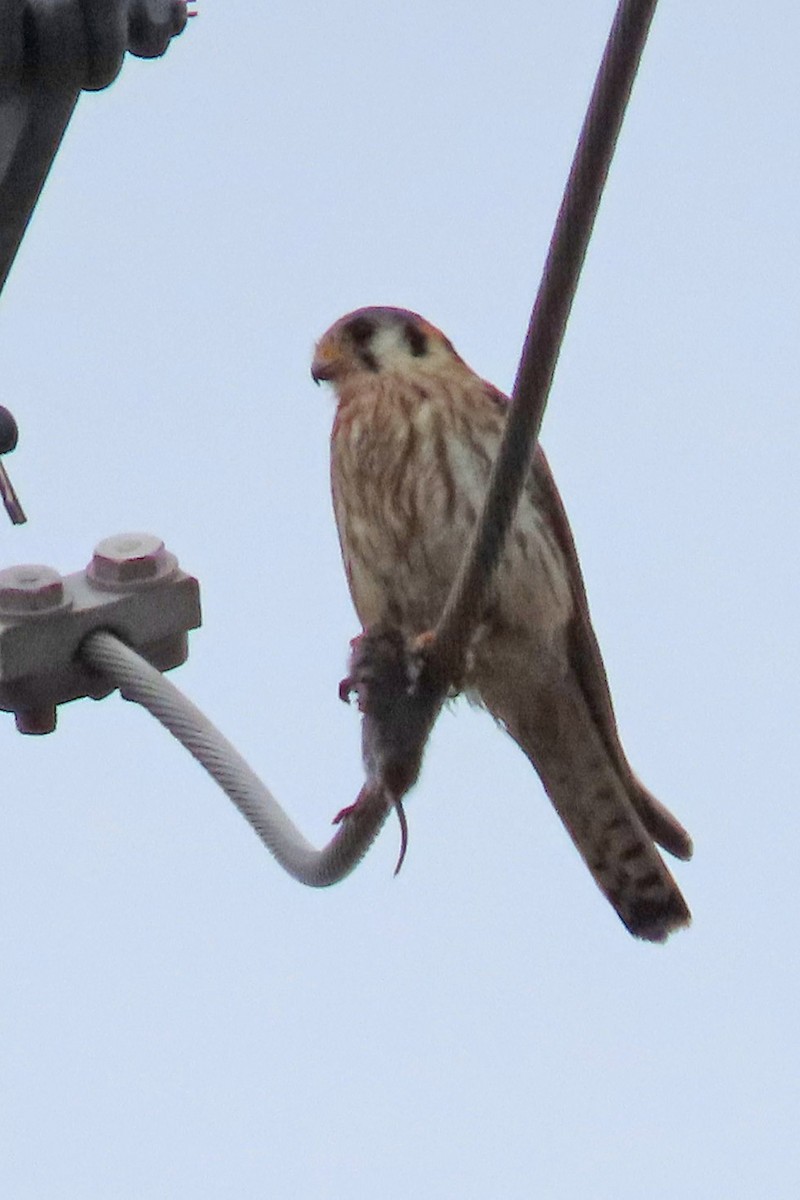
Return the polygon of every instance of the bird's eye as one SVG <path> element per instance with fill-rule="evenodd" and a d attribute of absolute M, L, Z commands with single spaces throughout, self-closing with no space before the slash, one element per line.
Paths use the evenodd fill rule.
<path fill-rule="evenodd" d="M 372 338 L 375 331 L 375 327 L 372 321 L 366 317 L 357 317 L 348 325 L 348 331 L 353 342 L 358 347 L 362 347 L 369 343 Z"/>
<path fill-rule="evenodd" d="M 428 346 L 428 339 L 426 334 L 413 322 L 407 322 L 404 328 L 404 335 L 412 356 L 416 357 L 420 357 L 426 354 Z"/>

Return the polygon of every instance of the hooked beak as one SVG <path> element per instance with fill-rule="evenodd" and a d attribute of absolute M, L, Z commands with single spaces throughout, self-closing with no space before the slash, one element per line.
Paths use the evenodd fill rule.
<path fill-rule="evenodd" d="M 311 374 L 314 381 L 318 384 L 324 381 L 330 381 L 334 379 L 342 363 L 342 356 L 338 345 L 335 339 L 329 336 L 324 338 L 317 344 L 311 367 Z"/>

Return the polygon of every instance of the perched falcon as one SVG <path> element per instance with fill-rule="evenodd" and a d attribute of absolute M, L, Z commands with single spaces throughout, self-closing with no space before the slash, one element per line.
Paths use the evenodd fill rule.
<path fill-rule="evenodd" d="M 689 909 L 654 843 L 681 859 L 690 858 L 693 844 L 684 828 L 633 774 L 620 742 L 604 667 L 590 619 L 582 576 L 568 521 L 544 453 L 537 447 L 515 519 L 501 556 L 489 602 L 470 653 L 464 690 L 496 718 L 527 755 L 592 875 L 632 934 L 656 942 L 690 921 Z M 475 374 L 440 331 L 415 313 L 391 307 L 367 307 L 340 318 L 318 342 L 312 365 L 313 378 L 333 384 L 338 404 L 333 428 L 331 465 L 333 500 L 346 575 L 362 626 L 392 625 L 413 636 L 435 628 L 481 507 L 509 406 L 508 398 Z"/>

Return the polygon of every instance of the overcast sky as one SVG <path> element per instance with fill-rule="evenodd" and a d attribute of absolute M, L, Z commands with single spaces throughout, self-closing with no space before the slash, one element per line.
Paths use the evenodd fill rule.
<path fill-rule="evenodd" d="M 522 755 L 486 716 L 459 702 L 439 720 L 409 812 L 410 852 L 396 880 L 397 822 L 391 821 L 355 875 L 329 891 L 308 891 L 284 875 L 217 787 L 148 715 L 116 697 L 63 707 L 54 736 L 25 739 L 2 717 L 3 802 L 0 808 L 0 1181 L 13 1200 L 223 1200 L 248 1197 L 606 1200 L 794 1199 L 800 1178 L 798 1004 L 798 446 L 800 268 L 797 50 L 800 8 L 662 2 L 651 31 L 557 372 L 542 436 L 573 525 L 626 747 L 635 769 L 692 831 L 697 854 L 674 870 L 694 912 L 694 926 L 659 947 L 634 942 L 595 888 Z M 130 528 L 157 532 L 201 583 L 205 621 L 174 680 L 221 726 L 315 843 L 360 787 L 359 718 L 336 698 L 350 637 L 358 630 L 341 568 L 327 483 L 332 396 L 309 378 L 312 341 L 346 310 L 373 302 L 411 307 L 437 323 L 480 374 L 509 389 L 572 151 L 615 5 L 611 2 L 256 4 L 233 0 L 205 7 L 161 62 L 129 61 L 110 90 L 82 97 L 0 303 L 0 397 L 20 422 L 20 447 L 8 464 L 30 524 L 3 530 L 3 563 L 46 562 L 67 573 L 83 567 L 100 538 Z"/>

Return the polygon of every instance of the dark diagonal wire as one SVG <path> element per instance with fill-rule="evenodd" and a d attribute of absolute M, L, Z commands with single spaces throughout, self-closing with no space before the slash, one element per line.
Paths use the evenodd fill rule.
<path fill-rule="evenodd" d="M 533 309 L 512 394 L 512 405 L 493 469 L 483 511 L 438 625 L 432 653 L 432 666 L 439 680 L 458 680 L 469 642 L 485 606 L 488 591 L 529 470 L 562 341 L 615 146 L 656 5 L 657 0 L 620 0 L 577 146 L 551 241 L 538 294 Z"/>

